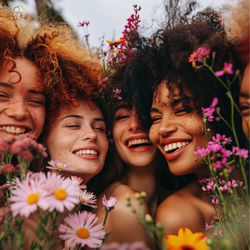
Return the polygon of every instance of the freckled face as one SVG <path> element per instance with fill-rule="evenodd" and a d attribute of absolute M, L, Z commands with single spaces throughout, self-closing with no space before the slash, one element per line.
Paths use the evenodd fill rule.
<path fill-rule="evenodd" d="M 53 123 L 50 127 L 47 139 L 47 143 L 48 151 L 52 159 L 65 164 L 70 164 L 73 169 L 70 173 L 83 177 L 85 182 L 86 182 L 101 171 L 103 167 L 108 149 L 108 143 L 106 135 L 106 128 L 102 114 L 96 105 L 88 99 L 79 101 L 80 105 L 76 108 L 70 105 L 61 106 L 58 115 Z"/>
<path fill-rule="evenodd" d="M 135 108 L 130 109 L 125 105 L 120 105 L 115 113 L 114 118 L 113 130 L 112 131 L 114 141 L 117 152 L 123 161 L 130 166 L 139 167 L 145 167 L 152 163 L 156 153 L 156 147 L 150 142 L 148 134 L 142 128 L 138 120 L 138 116 L 137 116 Z"/>
<path fill-rule="evenodd" d="M 242 127 L 244 132 L 247 137 L 249 137 L 250 133 L 249 129 L 250 121 L 250 64 L 249 62 L 244 71 L 244 72 L 241 85 L 239 102 L 240 104 L 243 121 L 242 122 Z"/>
<path fill-rule="evenodd" d="M 205 140 L 203 130 L 202 118 L 201 117 L 194 108 L 191 98 L 182 99 L 179 93 L 178 89 L 174 90 L 174 96 L 170 98 L 170 94 L 169 90 L 166 86 L 166 81 L 162 81 L 155 92 L 151 111 L 151 115 L 153 122 L 152 126 L 151 126 L 149 135 L 151 140 L 164 155 L 168 163 L 171 172 L 176 175 L 181 175 L 193 173 L 199 174 L 199 172 L 203 172 L 202 167 L 204 161 L 200 158 L 195 160 L 196 156 L 192 153 L 196 150 L 197 146 L 201 147 L 205 147 Z M 184 96 L 191 97 L 188 93 L 184 90 Z"/>
<path fill-rule="evenodd" d="M 34 138 L 37 139 L 41 133 L 45 122 L 45 98 L 40 78 L 40 72 L 33 63 L 24 57 L 18 57 L 14 60 L 17 68 L 12 69 L 12 62 L 6 62 L 0 70 L 0 136 L 3 136 L 7 133 L 16 135 L 17 134 L 28 134 Z"/>

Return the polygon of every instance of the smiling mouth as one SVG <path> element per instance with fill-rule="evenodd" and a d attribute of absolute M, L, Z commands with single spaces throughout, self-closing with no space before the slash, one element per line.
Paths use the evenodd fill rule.
<path fill-rule="evenodd" d="M 165 145 L 164 148 L 165 153 L 169 154 L 173 153 L 182 148 L 186 146 L 191 142 L 189 141 L 183 141 L 185 142 L 180 142 L 172 143 Z"/>
<path fill-rule="evenodd" d="M 151 146 L 152 144 L 152 142 L 148 139 L 135 139 L 133 140 L 129 140 L 127 143 L 128 148 L 134 148 L 147 146 Z"/>
<path fill-rule="evenodd" d="M 98 156 L 100 154 L 96 151 L 91 149 L 87 149 L 85 150 L 79 150 L 74 152 L 74 154 L 81 156 L 82 155 L 94 155 Z"/>
<path fill-rule="evenodd" d="M 13 126 L 0 126 L 0 131 L 10 134 L 18 135 L 19 134 L 24 134 L 30 132 L 31 130 L 26 128 Z"/>

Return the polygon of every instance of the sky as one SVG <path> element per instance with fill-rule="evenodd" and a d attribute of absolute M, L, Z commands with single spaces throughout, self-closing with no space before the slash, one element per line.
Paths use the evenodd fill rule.
<path fill-rule="evenodd" d="M 122 36 L 122 32 L 126 24 L 126 20 L 133 12 L 133 5 L 136 4 L 141 6 L 140 17 L 142 21 L 143 31 L 149 34 L 158 27 L 164 16 L 163 0 L 51 0 L 55 5 L 56 9 L 60 10 L 66 20 L 77 33 L 82 40 L 85 34 L 81 27 L 77 27 L 80 21 L 90 21 L 90 25 L 88 27 L 90 47 L 100 47 L 100 46 L 103 35 L 105 40 L 117 40 Z M 211 6 L 215 8 L 221 7 L 227 3 L 233 3 L 238 0 L 199 0 L 202 7 Z M 18 0 L 16 0 L 12 5 L 12 7 L 19 5 L 22 5 L 26 11 L 35 14 L 35 0 L 26 0 L 26 4 Z"/>

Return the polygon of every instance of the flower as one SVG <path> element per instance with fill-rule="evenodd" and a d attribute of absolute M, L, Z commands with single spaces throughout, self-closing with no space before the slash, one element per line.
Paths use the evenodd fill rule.
<path fill-rule="evenodd" d="M 59 237 L 65 241 L 66 247 L 73 247 L 79 244 L 82 247 L 88 246 L 90 248 L 96 248 L 102 246 L 102 240 L 105 235 L 102 224 L 95 225 L 98 219 L 95 214 L 90 212 L 84 211 L 76 214 L 70 215 L 65 218 L 64 221 L 66 225 L 60 224 L 59 228 L 59 232 L 61 233 Z"/>
<path fill-rule="evenodd" d="M 248 157 L 248 150 L 246 149 L 241 149 L 235 146 L 233 146 L 233 148 L 232 152 L 241 157 L 247 159 Z"/>
<path fill-rule="evenodd" d="M 78 27 L 84 27 L 86 25 L 87 27 L 90 23 L 90 21 L 83 21 L 78 23 Z"/>
<path fill-rule="evenodd" d="M 43 188 L 47 191 L 47 195 L 46 199 L 49 205 L 49 211 L 53 211 L 55 209 L 61 212 L 63 212 L 65 207 L 69 211 L 73 209 L 75 205 L 79 203 L 79 197 L 78 199 L 79 190 L 79 186 L 75 185 L 71 180 L 70 178 L 63 178 L 55 173 L 48 172 L 47 181 Z"/>
<path fill-rule="evenodd" d="M 109 198 L 111 199 L 107 200 L 105 195 L 104 194 L 102 198 L 102 202 L 103 206 L 108 210 L 112 210 L 110 209 L 114 208 L 115 204 L 116 204 L 117 200 L 115 197 L 111 197 Z"/>
<path fill-rule="evenodd" d="M 195 69 L 196 65 L 197 60 L 198 62 L 202 62 L 202 61 L 207 59 L 205 58 L 209 58 L 210 51 L 211 50 L 204 47 L 201 47 L 199 48 L 191 54 L 189 58 L 189 62 L 192 62 L 192 65 Z"/>
<path fill-rule="evenodd" d="M 84 184 L 83 183 L 83 179 L 80 177 L 76 176 L 72 176 L 70 177 L 72 181 L 75 185 L 76 185 L 81 189 L 85 189 L 88 187 Z"/>
<path fill-rule="evenodd" d="M 216 98 L 213 98 L 212 102 L 210 106 L 211 107 L 205 108 L 202 107 L 201 110 L 202 108 L 202 113 L 204 117 L 206 117 L 209 122 L 213 122 L 214 117 L 213 114 L 215 110 L 215 107 L 218 103 L 218 98 L 214 97 Z"/>
<path fill-rule="evenodd" d="M 94 208 L 98 207 L 96 205 L 97 199 L 95 195 L 91 192 L 89 192 L 86 190 L 80 190 L 79 198 L 80 202 L 81 203 L 85 205 L 89 206 L 93 208 Z"/>
<path fill-rule="evenodd" d="M 49 207 L 45 199 L 45 191 L 43 188 L 43 183 L 38 180 L 36 181 L 32 179 L 28 176 L 22 182 L 17 178 L 15 178 L 15 185 L 12 190 L 12 195 L 10 199 L 9 200 L 11 203 L 10 208 L 13 213 L 14 217 L 18 214 L 28 217 L 30 214 L 36 211 L 38 207 L 43 208 L 41 209 L 45 210 Z"/>
<path fill-rule="evenodd" d="M 46 166 L 48 169 L 61 171 L 67 169 L 67 170 L 71 169 L 71 166 L 69 164 L 65 164 L 61 163 L 58 161 L 51 160 L 48 162 L 49 166 Z"/>
<path fill-rule="evenodd" d="M 233 74 L 234 71 L 232 69 L 233 65 L 230 63 L 225 62 L 224 64 L 224 68 L 222 70 L 218 71 L 215 72 L 215 75 L 219 77 L 225 74 L 225 73 L 228 74 Z"/>
<path fill-rule="evenodd" d="M 196 233 L 192 233 L 191 229 L 185 228 L 180 228 L 178 232 L 178 236 L 174 235 L 166 235 L 164 239 L 168 250 L 181 250 L 185 249 L 202 250 L 207 250 L 211 249 L 206 245 L 206 236 L 202 233 L 200 232 Z"/>

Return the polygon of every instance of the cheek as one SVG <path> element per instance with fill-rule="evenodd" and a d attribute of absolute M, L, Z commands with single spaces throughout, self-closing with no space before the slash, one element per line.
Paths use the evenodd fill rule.
<path fill-rule="evenodd" d="M 244 134 L 248 137 L 250 133 L 249 129 L 250 121 L 250 116 L 246 117 L 243 118 L 246 118 L 242 120 L 242 127 Z"/>
<path fill-rule="evenodd" d="M 45 122 L 45 108 L 41 108 L 43 109 L 34 109 L 29 112 L 32 114 L 32 118 L 34 125 L 35 129 L 40 130 L 42 130 Z"/>
<path fill-rule="evenodd" d="M 153 144 L 157 144 L 158 138 L 158 132 L 157 127 L 153 125 L 153 127 L 152 125 L 149 131 L 149 137 L 151 141 Z"/>

